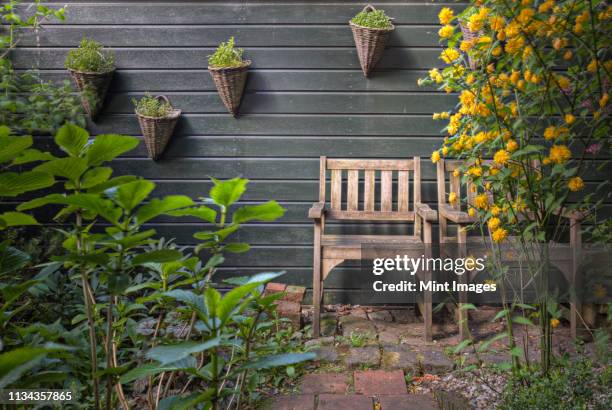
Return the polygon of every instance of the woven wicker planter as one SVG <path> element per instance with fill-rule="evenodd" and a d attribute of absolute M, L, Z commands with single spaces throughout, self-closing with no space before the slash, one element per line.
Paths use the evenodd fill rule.
<path fill-rule="evenodd" d="M 242 66 L 226 68 L 208 67 L 220 97 L 223 103 L 230 113 L 235 116 L 237 115 L 246 83 L 249 68 L 251 64 L 251 60 L 245 60 Z"/>
<path fill-rule="evenodd" d="M 171 137 L 177 122 L 181 114 L 181 110 L 177 109 L 173 109 L 171 113 L 165 117 L 152 117 L 144 116 L 136 112 L 148 152 L 151 159 L 155 160 L 159 159 L 166 147 Z M 157 96 L 156 98 L 170 103 L 166 96 Z"/>
<path fill-rule="evenodd" d="M 68 69 L 75 83 L 77 88 L 81 93 L 82 104 L 86 113 L 90 118 L 95 119 L 98 114 L 102 109 L 107 92 L 115 70 L 114 69 L 107 72 L 102 73 L 84 72 Z"/>
<path fill-rule="evenodd" d="M 483 35 L 482 31 L 476 32 L 474 32 L 468 29 L 467 26 L 460 22 L 460 26 L 462 33 L 464 42 L 465 41 L 471 41 L 475 39 L 477 39 Z M 477 64 L 475 60 L 467 53 L 466 54 L 468 58 L 469 67 L 473 70 L 477 69 Z"/>
<path fill-rule="evenodd" d="M 389 28 L 385 29 L 365 27 L 349 22 L 353 35 L 358 56 L 362 70 L 365 76 L 368 77 L 381 57 L 388 42 L 389 35 L 395 28 L 393 25 Z M 364 7 L 363 11 L 371 12 L 375 10 L 374 6 L 368 5 Z"/>

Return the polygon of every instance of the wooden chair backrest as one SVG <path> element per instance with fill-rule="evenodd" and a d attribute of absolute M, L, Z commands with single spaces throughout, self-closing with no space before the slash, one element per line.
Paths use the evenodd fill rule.
<path fill-rule="evenodd" d="M 353 220 L 415 221 L 414 203 L 421 203 L 420 157 L 402 160 L 390 160 L 336 159 L 320 157 L 320 181 L 319 202 L 326 202 L 326 186 L 328 170 L 331 178 L 329 199 L 330 207 L 325 216 L 330 219 Z M 346 181 L 346 198 L 343 198 L 343 181 Z M 412 186 L 412 206 L 410 202 L 410 185 Z M 410 171 L 413 175 L 412 184 L 410 182 Z M 362 194 L 360 190 L 361 180 L 363 183 Z M 360 203 L 360 193 L 362 199 Z"/>
<path fill-rule="evenodd" d="M 439 208 L 444 204 L 448 203 L 447 187 L 448 185 L 448 193 L 454 192 L 457 196 L 457 201 L 450 205 L 455 209 L 459 211 L 467 211 L 467 209 L 462 209 L 462 202 L 470 205 L 474 205 L 474 199 L 477 194 L 472 189 L 473 184 L 469 181 L 462 186 L 460 175 L 455 176 L 453 172 L 465 163 L 461 160 L 450 160 L 440 159 L 437 164 L 437 199 Z M 467 198 L 467 202 L 463 200 Z"/>

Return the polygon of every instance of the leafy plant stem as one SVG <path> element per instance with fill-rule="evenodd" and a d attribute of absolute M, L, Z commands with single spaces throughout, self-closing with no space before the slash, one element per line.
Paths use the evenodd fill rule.
<path fill-rule="evenodd" d="M 245 342 L 245 358 L 248 362 L 249 358 L 251 349 L 251 342 L 254 335 L 254 332 L 257 327 L 262 311 L 258 310 L 257 314 L 249 330 L 247 338 Z M 240 408 L 241 401 L 243 394 L 244 383 L 247 377 L 248 373 L 248 369 L 245 369 L 241 376 L 241 381 L 240 386 L 238 391 L 237 408 Z"/>

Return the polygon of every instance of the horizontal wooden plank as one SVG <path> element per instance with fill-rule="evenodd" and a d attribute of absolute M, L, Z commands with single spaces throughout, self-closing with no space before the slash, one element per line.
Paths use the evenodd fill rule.
<path fill-rule="evenodd" d="M 352 170 L 385 170 L 389 171 L 400 170 L 414 170 L 414 163 L 413 159 L 382 160 L 373 159 L 369 160 L 351 159 L 338 159 L 328 158 L 326 164 L 326 168 L 329 169 Z"/>
<path fill-rule="evenodd" d="M 329 157 L 390 158 L 396 158 L 400 152 L 408 157 L 417 156 L 424 157 L 422 167 L 426 166 L 427 159 L 434 149 L 438 149 L 442 141 L 442 137 L 366 137 L 339 136 L 335 137 L 311 137 L 223 136 L 176 136 L 170 142 L 163 155 L 165 159 L 185 157 L 317 157 L 325 155 Z M 53 150 L 55 145 L 50 137 L 38 137 L 35 142 L 38 148 L 46 150 Z M 125 155 L 131 157 L 147 157 L 146 148 L 143 142 L 135 149 Z"/>
<path fill-rule="evenodd" d="M 27 32 L 22 37 L 20 46 L 65 47 L 77 47 L 84 36 L 95 39 L 108 47 L 213 47 L 233 36 L 238 47 L 300 47 L 316 45 L 320 47 L 354 47 L 352 31 L 348 25 L 333 26 L 325 25 L 289 25 L 277 26 L 265 24 L 256 26 L 238 25 L 181 26 L 157 25 L 136 26 L 132 25 L 126 26 L 116 25 L 94 26 L 73 25 L 67 26 L 49 26 L 38 33 Z M 438 25 L 426 26 L 398 26 L 390 37 L 388 47 L 438 47 Z"/>
<path fill-rule="evenodd" d="M 319 48 L 315 46 L 306 48 L 245 48 L 245 57 L 253 61 L 251 68 L 280 69 L 359 69 L 359 62 L 354 47 L 338 48 Z M 116 64 L 119 69 L 201 69 L 207 67 L 207 56 L 214 52 L 214 48 L 119 48 L 115 49 Z M 428 69 L 442 64 L 438 58 L 440 49 L 416 48 L 391 48 L 386 51 L 372 74 L 372 78 L 385 75 L 383 69 Z M 16 68 L 26 68 L 56 69 L 63 68 L 65 57 L 70 48 L 59 47 L 55 48 L 20 48 L 10 54 Z"/>
<path fill-rule="evenodd" d="M 206 2 L 207 4 L 188 2 L 177 2 L 170 7 L 166 4 L 151 2 L 91 2 L 58 0 L 55 4 L 69 4 L 67 11 L 67 24 L 217 24 L 224 22 L 231 24 L 344 24 L 362 9 L 363 3 L 343 4 L 340 0 L 333 3 L 317 2 L 277 2 L 271 1 L 259 2 L 255 1 L 243 2 Z M 419 2 L 413 0 L 405 4 L 394 2 L 380 6 L 399 24 L 435 24 L 440 9 L 445 6 L 458 11 L 465 6 L 447 1 L 437 2 L 443 4 L 435 4 L 430 0 Z M 52 20 L 49 24 L 62 24 Z M 22 6 L 27 8 L 27 2 Z"/>
<path fill-rule="evenodd" d="M 424 70 L 401 70 L 387 71 L 382 75 L 378 75 L 365 80 L 361 69 L 345 70 L 258 70 L 252 69 L 249 73 L 246 89 L 247 93 L 251 91 L 324 91 L 328 92 L 343 91 L 357 92 L 362 91 L 374 92 L 389 91 L 397 92 L 426 91 L 434 91 L 436 87 L 420 87 L 417 83 L 418 79 L 426 77 L 428 72 Z M 142 91 L 154 92 L 159 91 L 167 92 L 186 91 L 217 91 L 207 68 L 197 70 L 117 70 L 111 84 L 111 92 Z M 58 83 L 70 79 L 66 70 L 50 70 L 39 72 L 44 80 Z"/>
<path fill-rule="evenodd" d="M 244 94 L 240 110 L 240 114 L 335 114 L 430 114 L 436 111 L 449 111 L 457 104 L 457 95 L 434 93 L 334 93 L 305 92 L 301 93 L 289 92 L 248 92 Z M 202 93 L 165 93 L 175 108 L 180 108 L 185 113 L 226 113 L 226 109 L 217 93 L 213 91 Z M 130 93 L 128 94 L 114 94 L 109 96 L 105 110 L 106 113 L 134 113 L 133 98 L 141 98 L 142 93 Z"/>
<path fill-rule="evenodd" d="M 240 115 L 237 119 L 228 114 L 210 115 L 189 114 L 181 116 L 173 136 L 198 135 L 263 135 L 270 136 L 274 135 L 291 136 L 300 135 L 323 136 L 337 135 L 370 136 L 374 135 L 387 136 L 439 136 L 443 126 L 441 122 L 432 120 L 431 115 L 362 115 L 358 116 L 336 115 Z M 103 115 L 98 118 L 96 123 L 89 126 L 90 130 L 95 134 L 112 132 L 133 135 L 140 135 L 140 129 L 135 115 Z"/>
<path fill-rule="evenodd" d="M 277 158 L 218 158 L 214 159 L 200 158 L 181 158 L 163 159 L 159 161 L 154 161 L 146 159 L 136 159 L 120 158 L 113 163 L 116 174 L 135 173 L 146 178 L 157 178 L 161 177 L 169 179 L 202 179 L 209 175 L 221 178 L 229 178 L 240 175 L 253 179 L 308 179 L 315 180 L 319 174 L 319 158 L 293 158 L 289 159 Z M 429 166 L 422 166 L 422 179 L 428 179 L 432 180 L 435 178 L 433 167 Z"/>

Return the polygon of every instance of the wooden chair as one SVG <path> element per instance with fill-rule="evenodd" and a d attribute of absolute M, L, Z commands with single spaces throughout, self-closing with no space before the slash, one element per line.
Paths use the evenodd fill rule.
<path fill-rule="evenodd" d="M 320 168 L 319 202 L 314 204 L 308 215 L 314 222 L 313 295 L 314 314 L 313 325 L 313 337 L 319 337 L 320 329 L 320 316 L 324 281 L 332 269 L 346 260 L 361 260 L 361 248 L 363 244 L 432 244 L 432 222 L 437 219 L 437 213 L 421 201 L 421 189 L 420 158 L 401 160 L 382 160 L 336 159 L 320 157 Z M 376 221 L 394 221 L 413 222 L 414 230 L 412 235 L 333 235 L 325 233 L 325 222 L 330 219 L 341 220 Z M 431 299 L 425 301 L 425 332 L 427 340 L 431 340 Z M 331 174 L 331 183 L 330 202 L 327 206 L 326 188 L 327 171 Z M 409 201 L 411 170 L 413 174 L 412 193 L 413 199 L 411 208 Z M 358 203 L 360 195 L 359 188 L 361 178 L 363 182 L 363 204 Z M 343 178 L 346 174 L 346 200 L 342 198 Z M 380 189 L 379 202 L 375 198 L 378 172 Z M 397 205 L 394 210 L 393 196 L 396 191 Z"/>
<path fill-rule="evenodd" d="M 484 243 L 482 236 L 472 237 L 467 237 L 467 226 L 477 222 L 477 218 L 469 216 L 467 212 L 462 209 L 462 189 L 469 205 L 473 205 L 476 194 L 472 189 L 472 184 L 468 182 L 462 186 L 460 176 L 454 175 L 454 171 L 460 167 L 464 162 L 460 160 L 447 160 L 441 159 L 437 164 L 437 186 L 439 225 L 439 241 L 442 249 L 444 243 L 453 243 L 458 245 L 459 252 L 465 252 L 467 242 Z M 570 248 L 573 252 L 572 256 L 567 254 L 567 247 L 563 247 L 551 255 L 551 263 L 561 270 L 569 282 L 575 286 L 578 282 L 576 277 L 578 269 L 579 254 L 581 247 L 581 220 L 584 216 L 578 212 L 555 212 L 559 217 L 568 218 L 570 225 Z M 458 309 L 459 331 L 461 339 L 465 339 L 468 334 L 468 312 L 461 309 L 461 305 L 467 302 L 467 293 L 459 293 Z M 580 309 L 578 302 L 574 300 L 570 305 L 570 323 L 572 336 L 576 338 L 577 332 L 578 313 Z M 449 189 L 449 193 L 454 192 L 458 199 L 452 204 L 448 204 L 446 192 L 447 185 Z M 467 274 L 460 278 L 465 282 L 471 280 Z M 449 224 L 457 229 L 449 234 Z M 512 241 L 513 237 L 506 240 Z"/>

